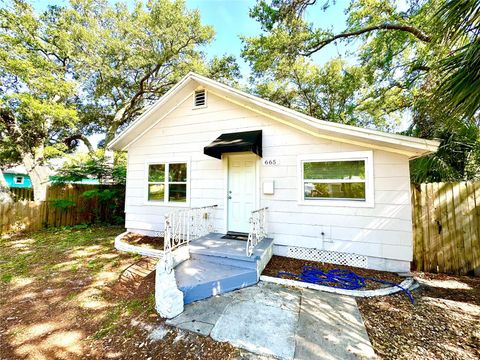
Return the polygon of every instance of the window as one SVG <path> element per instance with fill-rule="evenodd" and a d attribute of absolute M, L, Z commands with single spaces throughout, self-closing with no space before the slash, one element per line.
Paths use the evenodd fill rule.
<path fill-rule="evenodd" d="M 312 203 L 319 205 L 331 204 L 346 205 L 347 203 L 353 205 L 373 205 L 373 188 L 371 152 L 357 152 L 351 153 L 326 154 L 305 158 L 300 161 L 301 171 L 301 201 L 306 204 Z"/>
<path fill-rule="evenodd" d="M 24 182 L 24 177 L 22 176 L 15 176 L 14 179 L 14 183 L 17 184 L 23 184 Z"/>
<path fill-rule="evenodd" d="M 195 108 L 200 107 L 205 107 L 206 105 L 206 91 L 204 90 L 196 90 L 194 94 L 194 106 Z"/>
<path fill-rule="evenodd" d="M 150 202 L 177 203 L 187 203 L 187 163 L 159 163 L 157 164 L 148 164 L 148 179 L 147 200 Z"/>

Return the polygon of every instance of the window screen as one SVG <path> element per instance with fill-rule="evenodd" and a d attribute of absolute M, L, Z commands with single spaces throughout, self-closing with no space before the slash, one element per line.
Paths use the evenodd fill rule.
<path fill-rule="evenodd" d="M 327 199 L 362 200 L 366 200 L 365 160 L 339 160 L 337 161 L 315 161 L 303 162 L 303 186 L 304 200 Z"/>

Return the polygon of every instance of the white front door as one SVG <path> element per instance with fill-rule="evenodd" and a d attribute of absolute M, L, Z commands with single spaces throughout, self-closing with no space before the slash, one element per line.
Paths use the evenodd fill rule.
<path fill-rule="evenodd" d="M 251 213 L 255 208 L 255 197 L 256 193 L 255 189 L 256 177 L 256 155 L 252 154 L 244 155 L 237 155 L 231 154 L 228 159 L 228 191 L 227 198 L 228 204 L 227 208 L 228 218 L 228 231 L 249 233 L 249 220 Z"/>

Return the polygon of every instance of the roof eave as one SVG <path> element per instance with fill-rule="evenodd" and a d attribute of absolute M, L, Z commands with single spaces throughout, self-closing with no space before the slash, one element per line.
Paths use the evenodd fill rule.
<path fill-rule="evenodd" d="M 385 133 L 377 130 L 363 128 L 321 120 L 312 117 L 269 101 L 233 88 L 197 74 L 192 73 L 192 78 L 207 87 L 213 87 L 221 91 L 225 91 L 232 96 L 241 99 L 243 98 L 259 107 L 282 114 L 287 117 L 293 118 L 306 124 L 314 127 L 321 131 L 336 133 L 337 136 L 341 134 L 354 137 L 369 142 L 374 141 L 382 143 L 386 146 L 391 146 L 393 151 L 398 146 L 409 149 L 405 151 L 410 152 L 409 158 L 419 157 L 424 156 L 437 151 L 439 145 L 439 141 L 412 137 L 402 135 Z"/>
<path fill-rule="evenodd" d="M 107 145 L 106 149 L 120 151 L 124 150 L 130 142 L 128 141 L 122 145 L 121 142 L 128 134 L 142 123 L 144 119 L 154 112 L 160 107 L 180 89 L 188 80 L 192 80 L 194 73 L 190 72 L 181 79 L 181 80 L 170 89 L 158 100 L 153 104 L 142 114 L 110 142 Z"/>
<path fill-rule="evenodd" d="M 180 90 L 185 85 L 191 80 L 211 90 L 216 90 L 223 93 L 223 98 L 235 102 L 235 99 L 246 102 L 266 111 L 275 113 L 290 120 L 294 120 L 308 127 L 317 129 L 315 131 L 333 134 L 337 137 L 353 138 L 365 143 L 365 147 L 374 142 L 390 149 L 394 152 L 397 150 L 412 159 L 427 155 L 437 151 L 439 145 L 438 141 L 385 133 L 375 130 L 362 128 L 320 120 L 274 103 L 223 84 L 192 72 L 190 72 L 184 77 L 162 97 L 107 145 L 107 148 L 113 150 L 125 150 L 134 141 L 127 138 L 129 134 L 139 126 L 144 120 L 158 109 Z"/>

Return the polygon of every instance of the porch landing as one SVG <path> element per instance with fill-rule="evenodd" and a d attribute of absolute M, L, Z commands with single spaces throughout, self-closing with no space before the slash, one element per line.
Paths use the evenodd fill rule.
<path fill-rule="evenodd" d="M 258 282 L 261 273 L 273 255 L 273 239 L 265 237 L 255 248 L 251 257 L 246 255 L 246 248 L 247 242 L 241 240 L 221 239 L 224 234 L 212 233 L 191 242 L 189 246 L 191 258 L 183 262 L 175 268 L 175 275 L 178 288 L 184 293 L 184 303 L 186 304 L 220 294 L 253 285 Z"/>

